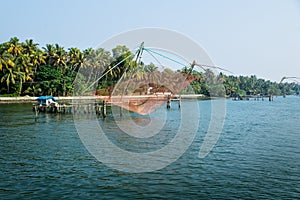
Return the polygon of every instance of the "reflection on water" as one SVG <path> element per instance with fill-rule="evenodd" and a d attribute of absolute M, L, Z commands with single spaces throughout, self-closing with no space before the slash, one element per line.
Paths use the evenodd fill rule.
<path fill-rule="evenodd" d="M 227 101 L 227 115 L 223 131 L 217 144 L 211 153 L 204 159 L 198 159 L 199 149 L 207 130 L 210 116 L 210 101 L 203 101 L 199 102 L 201 108 L 200 125 L 196 139 L 185 154 L 178 160 L 169 166 L 161 170 L 149 173 L 131 174 L 113 170 L 102 164 L 92 157 L 82 144 L 74 126 L 72 115 L 46 114 L 40 114 L 36 124 L 29 104 L 0 104 L 0 168 L 0 199 L 27 199 L 31 198 L 44 199 L 68 198 L 91 199 L 107 198 L 146 199 L 156 198 L 169 199 L 193 199 L 197 198 L 214 199 L 260 199 L 264 198 L 285 199 L 297 199 L 300 195 L 300 133 L 300 97 L 289 97 L 285 99 L 278 97 L 273 102 L 263 101 Z M 169 141 L 173 137 L 172 133 L 178 126 L 175 119 L 172 124 L 164 125 L 165 132 L 146 138 L 136 138 L 117 129 L 114 125 L 119 122 L 126 127 L 126 116 L 115 120 L 108 116 L 107 120 L 98 120 L 102 127 L 110 132 L 109 139 L 121 147 L 133 151 L 150 151 L 154 149 L 143 148 L 149 144 L 156 143 L 158 148 Z M 154 122 L 153 116 L 140 117 L 132 114 L 131 121 L 143 128 Z M 175 118 L 179 111 L 174 109 L 167 113 Z M 182 107 L 190 103 L 183 102 Z"/>
<path fill-rule="evenodd" d="M 152 121 L 151 120 L 150 118 L 133 118 L 132 120 L 134 121 L 136 125 L 144 127 L 145 126 L 150 125 L 148 124 Z"/>

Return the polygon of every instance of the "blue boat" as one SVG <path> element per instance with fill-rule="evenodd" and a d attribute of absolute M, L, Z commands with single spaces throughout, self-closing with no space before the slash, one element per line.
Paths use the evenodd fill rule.
<path fill-rule="evenodd" d="M 38 101 L 39 105 L 44 106 L 49 106 L 58 100 L 52 96 L 41 96 L 36 99 Z"/>

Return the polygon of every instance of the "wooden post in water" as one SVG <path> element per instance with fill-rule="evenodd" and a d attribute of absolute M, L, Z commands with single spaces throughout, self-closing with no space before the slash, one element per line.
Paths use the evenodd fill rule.
<path fill-rule="evenodd" d="M 66 113 L 66 105 L 64 103 L 63 106 L 62 112 L 65 113 Z"/>
<path fill-rule="evenodd" d="M 87 113 L 87 109 L 86 111 L 87 107 L 86 105 L 83 105 L 84 109 L 83 113 L 86 114 Z"/>
<path fill-rule="evenodd" d="M 39 112 L 38 106 L 34 104 L 33 105 L 33 110 L 35 113 L 35 121 L 37 121 Z"/>
<path fill-rule="evenodd" d="M 270 95 L 269 97 L 269 101 L 273 101 L 273 95 Z"/>
<path fill-rule="evenodd" d="M 102 112 L 100 112 L 101 106 L 100 108 L 99 103 L 96 103 L 95 106 L 95 111 L 98 118 L 100 117 L 100 113 Z"/>
<path fill-rule="evenodd" d="M 171 98 L 169 94 L 168 96 L 167 99 L 168 97 L 167 102 L 167 109 L 170 109 L 171 107 L 170 103 L 171 105 Z"/>
<path fill-rule="evenodd" d="M 181 95 L 179 96 L 178 105 L 178 109 L 182 108 L 181 107 Z"/>
<path fill-rule="evenodd" d="M 167 109 L 170 109 L 170 100 L 167 100 Z"/>
<path fill-rule="evenodd" d="M 106 103 L 103 99 L 102 104 L 102 117 L 105 118 L 106 118 Z"/>
<path fill-rule="evenodd" d="M 124 116 L 123 115 L 123 107 L 120 106 L 120 117 Z"/>

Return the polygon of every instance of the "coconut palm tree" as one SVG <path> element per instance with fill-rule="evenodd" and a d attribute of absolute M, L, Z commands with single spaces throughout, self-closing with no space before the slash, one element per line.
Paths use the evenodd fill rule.
<path fill-rule="evenodd" d="M 9 68 L 7 69 L 6 69 L 0 81 L 1 81 L 1 83 L 5 82 L 7 87 L 7 92 L 9 93 L 10 91 L 10 87 L 12 83 L 14 85 L 16 82 L 15 77 L 16 79 L 16 72 L 12 69 L 14 68 Z"/>
<path fill-rule="evenodd" d="M 31 64 L 29 55 L 25 54 L 21 54 L 19 55 L 15 58 L 15 62 L 17 71 L 26 73 L 27 74 L 31 73 L 32 69 L 32 62 Z"/>
<path fill-rule="evenodd" d="M 124 45 L 122 46 L 123 45 L 119 45 L 117 46 L 116 47 L 112 49 L 113 54 L 113 58 L 116 59 L 120 58 L 121 57 L 127 53 L 131 51 Z"/>
<path fill-rule="evenodd" d="M 15 60 L 15 65 L 14 69 L 15 79 L 19 81 L 19 89 L 18 94 L 21 95 L 23 84 L 24 82 L 28 81 L 32 81 L 33 72 L 32 71 L 32 61 L 31 63 L 30 55 L 26 54 L 21 54 L 17 56 Z"/>
<path fill-rule="evenodd" d="M 21 44 L 19 43 L 19 39 L 16 37 L 12 38 L 11 38 L 9 42 L 5 43 L 8 45 L 8 49 L 7 52 L 13 54 L 15 56 L 17 56 L 21 54 L 23 50 L 23 48 Z"/>
<path fill-rule="evenodd" d="M 32 65 L 34 68 L 34 73 L 35 75 L 38 69 L 38 65 L 39 66 L 42 64 L 46 64 L 46 55 L 41 50 L 37 49 L 37 50 L 31 53 L 30 56 Z"/>
<path fill-rule="evenodd" d="M 57 44 L 55 44 L 55 48 L 54 50 L 55 52 L 53 58 L 53 62 L 52 64 L 58 68 L 62 67 L 63 69 L 64 70 L 65 70 L 67 58 L 67 54 L 63 47 L 62 47 Z"/>
<path fill-rule="evenodd" d="M 156 66 L 152 63 L 150 63 L 150 64 L 145 66 L 145 71 L 149 73 L 156 71 L 157 71 L 158 67 Z"/>
<path fill-rule="evenodd" d="M 207 84 L 214 84 L 216 82 L 216 78 L 214 73 L 209 69 L 207 69 L 204 74 L 205 75 L 205 79 Z"/>
<path fill-rule="evenodd" d="M 46 44 L 46 47 L 43 47 L 43 49 L 45 53 L 46 60 L 45 60 L 47 65 L 53 65 L 54 61 L 55 52 L 55 48 L 54 45 L 50 44 Z"/>
<path fill-rule="evenodd" d="M 96 79 L 102 74 L 103 74 L 105 70 L 107 70 L 111 69 L 112 66 L 110 65 L 111 63 L 111 59 L 110 52 L 106 51 L 102 48 L 100 48 L 95 51 L 96 61 L 94 66 L 93 66 L 95 70 L 94 69 L 95 79 Z M 110 70 L 109 73 L 112 77 L 116 76 L 115 70 Z"/>
<path fill-rule="evenodd" d="M 15 75 L 15 79 L 19 81 L 19 86 L 18 95 L 21 95 L 23 87 L 23 84 L 24 82 L 32 80 L 31 76 L 30 75 L 25 73 L 26 72 L 20 72 L 18 71 L 14 73 Z"/>
<path fill-rule="evenodd" d="M 38 47 L 38 44 L 33 42 L 33 40 L 32 39 L 28 39 L 24 41 L 26 42 L 21 44 L 23 48 L 23 53 L 28 54 L 30 56 L 33 52 L 37 51 Z"/>
<path fill-rule="evenodd" d="M 84 61 L 84 54 L 77 48 L 69 48 L 68 57 L 68 63 L 71 67 L 73 72 L 74 71 L 78 71 L 79 67 L 81 67 Z"/>
<path fill-rule="evenodd" d="M 5 52 L 2 54 L 0 54 L 0 70 L 1 72 L 4 67 L 6 68 L 13 67 L 14 67 L 15 64 L 14 63 L 12 60 L 13 59 L 12 55 Z"/>
<path fill-rule="evenodd" d="M 137 79 L 138 81 L 143 80 L 146 78 L 146 73 L 145 69 L 146 71 L 145 65 L 142 61 L 139 65 L 132 70 L 133 77 Z"/>

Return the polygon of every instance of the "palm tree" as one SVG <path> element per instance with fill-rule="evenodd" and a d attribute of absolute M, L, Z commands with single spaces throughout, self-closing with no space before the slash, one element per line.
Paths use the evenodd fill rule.
<path fill-rule="evenodd" d="M 42 64 L 46 64 L 46 55 L 41 50 L 37 49 L 36 51 L 32 52 L 32 54 L 30 55 L 32 66 L 34 66 L 34 74 L 36 74 L 38 67 L 39 66 Z"/>
<path fill-rule="evenodd" d="M 149 73 L 156 71 L 158 69 L 157 65 L 156 67 L 153 63 L 149 63 L 151 64 L 145 66 L 145 71 Z"/>
<path fill-rule="evenodd" d="M 7 42 L 8 48 L 7 52 L 10 53 L 11 53 L 15 56 L 17 56 L 21 54 L 23 50 L 23 48 L 21 44 L 19 43 L 19 39 L 16 37 L 13 38 L 12 37 L 8 43 Z"/>
<path fill-rule="evenodd" d="M 94 78 L 95 80 L 101 76 L 102 75 L 106 73 L 105 77 L 106 81 L 111 81 L 116 77 L 118 76 L 119 69 L 118 67 L 113 69 L 115 63 L 113 62 L 111 57 L 110 52 L 106 51 L 102 48 L 98 49 L 94 52 L 95 56 L 95 61 L 93 67 L 94 71 Z"/>
<path fill-rule="evenodd" d="M 82 66 L 84 70 L 80 70 L 80 73 L 84 75 L 86 77 L 86 81 L 89 85 L 91 77 L 91 76 L 94 69 L 95 64 L 96 66 L 96 61 L 95 50 L 91 49 L 93 48 L 89 48 L 83 51 L 84 57 L 83 64 Z"/>
<path fill-rule="evenodd" d="M 12 67 L 14 67 L 15 64 L 14 63 L 12 60 L 12 55 L 5 52 L 2 54 L 0 54 L 0 71 L 2 71 L 3 67 L 7 68 Z"/>
<path fill-rule="evenodd" d="M 32 63 L 30 58 L 28 54 L 21 54 L 16 57 L 15 62 L 14 72 L 16 80 L 20 81 L 19 82 L 19 89 L 18 94 L 21 96 L 23 83 L 27 81 L 32 80 L 32 78 L 31 78 L 33 74 L 32 71 Z"/>
<path fill-rule="evenodd" d="M 138 80 L 144 80 L 146 77 L 146 68 L 144 63 L 140 63 L 133 71 L 133 77 L 137 79 Z"/>
<path fill-rule="evenodd" d="M 7 91 L 9 94 L 10 89 L 10 85 L 13 84 L 13 86 L 16 82 L 15 81 L 16 75 L 14 70 L 12 69 L 14 68 L 11 68 L 7 69 L 4 73 L 4 74 L 1 79 L 1 83 L 5 82 L 7 87 Z"/>
<path fill-rule="evenodd" d="M 68 64 L 72 67 L 72 71 L 78 71 L 78 70 L 82 65 L 84 61 L 84 54 L 77 48 L 69 48 L 68 57 L 69 57 L 68 60 Z"/>
<path fill-rule="evenodd" d="M 16 64 L 17 71 L 26 73 L 27 74 L 31 73 L 32 69 L 32 62 L 31 64 L 29 55 L 25 54 L 21 54 L 17 56 L 15 60 L 15 64 Z"/>
<path fill-rule="evenodd" d="M 111 59 L 110 54 L 109 52 L 104 50 L 103 48 L 100 48 L 95 51 L 96 61 L 96 62 L 93 67 L 94 67 L 95 71 L 95 79 L 97 79 L 101 73 L 102 75 L 106 69 L 111 69 L 109 68 L 113 66 L 109 65 L 111 64 Z M 110 70 L 110 74 L 112 77 L 116 76 L 115 70 Z"/>
<path fill-rule="evenodd" d="M 68 64 L 67 66 L 68 59 L 68 55 L 66 51 L 65 51 L 63 47 L 57 44 L 53 45 L 51 44 L 47 44 L 45 48 L 44 46 L 43 49 L 44 49 L 46 58 L 45 59 L 47 65 L 50 66 L 56 67 L 57 68 L 55 69 L 60 71 L 60 76 L 56 78 L 61 80 L 63 80 L 62 88 L 63 96 L 65 96 L 66 92 L 66 80 L 62 77 L 64 76 L 68 73 L 69 69 Z"/>
<path fill-rule="evenodd" d="M 53 58 L 53 62 L 52 64 L 58 68 L 63 67 L 63 71 L 65 70 L 66 64 L 67 56 L 66 52 L 63 47 L 62 47 L 57 44 L 55 44 L 55 52 Z"/>
<path fill-rule="evenodd" d="M 113 58 L 116 59 L 120 58 L 121 57 L 128 52 L 130 52 L 130 51 L 124 44 L 123 46 L 119 45 L 117 46 L 116 47 L 112 49 L 113 54 Z"/>
<path fill-rule="evenodd" d="M 46 60 L 45 60 L 47 65 L 53 65 L 55 52 L 55 49 L 54 45 L 50 44 L 46 44 L 46 47 L 43 47 L 45 54 Z"/>
<path fill-rule="evenodd" d="M 29 75 L 24 72 L 20 72 L 18 71 L 14 73 L 15 75 L 16 80 L 19 80 L 19 88 L 18 95 L 21 95 L 23 86 L 23 83 L 27 81 L 32 80 L 30 76 L 31 75 Z"/>
<path fill-rule="evenodd" d="M 37 51 L 38 47 L 37 48 L 38 44 L 36 43 L 34 43 L 32 39 L 27 40 L 29 39 L 25 40 L 25 43 L 22 43 L 22 45 L 24 52 L 22 53 L 25 53 L 29 55 L 30 56 L 33 52 Z"/>
<path fill-rule="evenodd" d="M 238 85 L 235 78 L 236 77 L 230 76 L 226 78 L 225 77 L 225 81 L 224 83 L 226 91 L 226 94 L 232 97 L 236 95 L 238 87 Z"/>
<path fill-rule="evenodd" d="M 206 83 L 209 84 L 213 84 L 217 81 L 215 81 L 216 78 L 214 73 L 209 69 L 205 70 L 205 74 L 204 72 Z"/>
<path fill-rule="evenodd" d="M 84 74 L 87 79 L 87 83 L 93 82 L 94 80 L 91 81 L 92 75 L 94 75 L 94 79 L 95 78 L 99 72 L 96 71 L 99 69 L 99 57 L 101 56 L 98 56 L 96 50 L 92 49 L 93 48 L 89 48 L 83 51 L 84 57 L 84 61 L 82 67 L 83 65 L 84 70 L 79 71 Z"/>
<path fill-rule="evenodd" d="M 96 53 L 97 64 L 101 67 L 99 68 L 103 68 L 105 67 L 109 64 L 110 64 L 111 61 L 110 52 L 106 51 L 102 48 L 98 48 L 100 49 L 97 49 L 95 53 Z"/>

